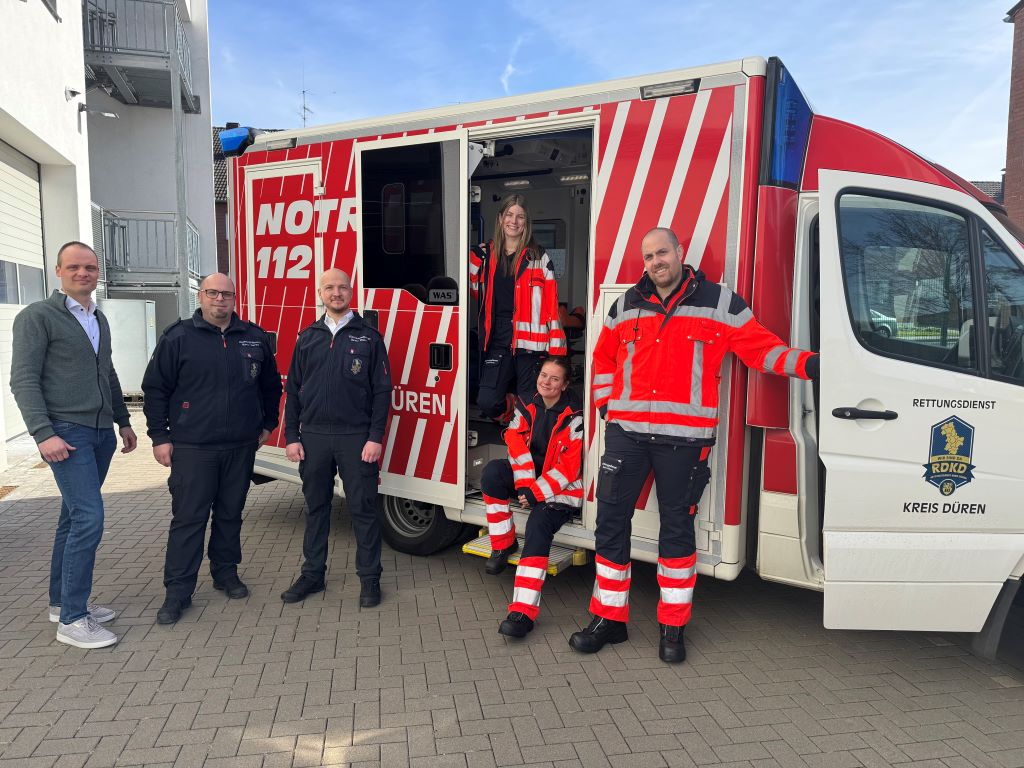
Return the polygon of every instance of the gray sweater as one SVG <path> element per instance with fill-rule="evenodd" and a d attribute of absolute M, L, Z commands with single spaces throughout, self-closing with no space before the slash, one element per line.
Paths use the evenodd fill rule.
<path fill-rule="evenodd" d="M 54 435 L 52 421 L 65 421 L 98 429 L 112 427 L 115 420 L 121 427 L 130 425 L 129 416 L 117 375 L 111 362 L 111 341 L 109 325 L 104 315 L 97 309 L 96 316 L 100 331 L 98 352 L 94 352 L 85 330 L 65 304 L 66 295 L 55 290 L 49 298 L 33 303 L 17 314 L 13 326 L 13 348 L 10 386 L 29 432 L 38 444 Z"/>

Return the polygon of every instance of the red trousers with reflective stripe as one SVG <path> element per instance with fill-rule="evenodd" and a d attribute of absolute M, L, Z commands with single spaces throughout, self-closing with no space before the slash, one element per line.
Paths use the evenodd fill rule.
<path fill-rule="evenodd" d="M 541 593 L 546 576 L 549 558 L 545 556 L 522 557 L 517 566 L 514 583 L 513 599 L 508 608 L 509 612 L 520 612 L 530 618 L 535 620 L 539 612 Z"/>
<path fill-rule="evenodd" d="M 629 592 L 631 580 L 631 565 L 614 563 L 597 554 L 595 561 L 596 578 L 590 605 L 591 614 L 615 621 L 627 622 L 629 617 Z"/>

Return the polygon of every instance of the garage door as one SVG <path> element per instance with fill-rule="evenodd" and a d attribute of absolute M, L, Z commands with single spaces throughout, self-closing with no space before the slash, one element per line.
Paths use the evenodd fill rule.
<path fill-rule="evenodd" d="M 41 217 L 39 166 L 30 159 L 0 140 L 0 300 L 2 308 L 2 321 L 0 325 L 0 380 L 5 418 L 4 439 L 25 432 L 25 427 L 10 391 L 9 385 L 11 338 L 11 323 L 18 305 L 41 299 L 42 284 L 43 246 Z"/>

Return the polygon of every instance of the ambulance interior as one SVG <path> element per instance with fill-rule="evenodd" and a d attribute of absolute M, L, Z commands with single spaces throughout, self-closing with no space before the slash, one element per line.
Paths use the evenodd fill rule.
<path fill-rule="evenodd" d="M 557 281 L 561 320 L 567 336 L 572 372 L 570 386 L 582 401 L 585 395 L 588 306 L 592 154 L 593 143 L 591 130 L 575 130 L 498 139 L 487 142 L 484 156 L 471 176 L 470 243 L 486 242 L 493 237 L 497 213 L 505 197 L 511 194 L 521 194 L 526 199 L 535 240 L 551 257 Z M 482 415 L 476 404 L 479 376 L 477 309 L 475 305 L 470 309 L 467 384 L 467 441 L 466 486 L 467 498 L 479 498 L 480 475 L 488 460 L 507 457 L 500 424 Z"/>

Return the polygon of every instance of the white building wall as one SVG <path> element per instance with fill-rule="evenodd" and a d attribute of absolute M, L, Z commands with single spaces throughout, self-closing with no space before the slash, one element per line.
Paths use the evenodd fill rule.
<path fill-rule="evenodd" d="M 44 269 L 50 289 L 58 285 L 52 270 L 59 245 L 71 239 L 91 243 L 90 210 L 90 185 L 87 124 L 77 105 L 84 102 L 84 64 L 80 3 L 59 2 L 59 22 L 41 2 L 1 2 L 0 7 L 0 115 L 0 139 L 40 165 L 43 242 L 43 253 L 38 254 L 38 265 Z M 7 391 L 10 366 L 11 324 L 21 306 L 0 303 L 0 385 Z M 0 437 L 6 429 L 8 406 L 0 408 Z M 0 438 L 0 467 L 6 466 L 6 452 Z M 80 93 L 66 99 L 65 87 Z"/>
<path fill-rule="evenodd" d="M 92 195 L 95 202 L 105 208 L 115 210 L 173 212 L 177 209 L 172 114 L 169 109 L 125 105 L 96 88 L 89 96 L 89 108 L 118 114 L 118 119 L 89 115 L 90 138 L 89 149 L 92 172 Z M 199 231 L 203 274 L 216 269 L 216 239 L 214 205 L 209 51 L 206 0 L 192 0 L 187 4 L 178 0 L 179 10 L 191 49 L 193 91 L 200 99 L 201 113 L 184 115 L 187 215 Z"/>

